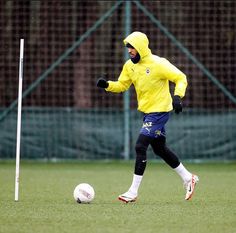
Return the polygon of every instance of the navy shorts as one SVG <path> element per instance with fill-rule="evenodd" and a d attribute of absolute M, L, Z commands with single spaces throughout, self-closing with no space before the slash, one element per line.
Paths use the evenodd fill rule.
<path fill-rule="evenodd" d="M 165 125 L 169 119 L 170 115 L 170 113 L 168 112 L 163 112 L 159 113 L 153 113 L 145 114 L 143 118 L 143 125 L 140 131 L 140 133 L 149 137 L 156 138 L 160 136 L 165 136 Z"/>

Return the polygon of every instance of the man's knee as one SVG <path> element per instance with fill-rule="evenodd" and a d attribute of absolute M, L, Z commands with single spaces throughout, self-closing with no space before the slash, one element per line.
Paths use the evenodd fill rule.
<path fill-rule="evenodd" d="M 138 142 L 137 144 L 136 142 L 135 149 L 137 155 L 141 155 L 146 154 L 147 148 L 148 147 L 140 142 Z"/>
<path fill-rule="evenodd" d="M 138 175 L 143 175 L 143 174 L 145 170 L 147 159 L 147 149 L 150 143 L 150 138 L 144 135 L 139 135 L 139 137 L 136 143 L 135 149 L 136 151 L 136 157 L 135 170 L 135 174 Z"/>

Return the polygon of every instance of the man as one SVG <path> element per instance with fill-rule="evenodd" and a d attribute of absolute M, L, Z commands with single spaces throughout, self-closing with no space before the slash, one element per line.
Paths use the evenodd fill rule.
<path fill-rule="evenodd" d="M 97 86 L 111 92 L 119 93 L 125 91 L 133 84 L 137 94 L 138 110 L 144 113 L 143 124 L 135 146 L 136 154 L 136 158 L 132 184 L 126 193 L 120 195 L 118 199 L 126 203 L 133 202 L 137 199 L 139 187 L 141 183 L 146 166 L 147 158 L 146 151 L 150 144 L 155 154 L 159 156 L 172 168 L 179 174 L 183 181 L 186 191 L 185 200 L 189 200 L 193 194 L 195 186 L 199 179 L 197 176 L 189 172 L 178 159 L 177 155 L 166 146 L 166 140 L 165 127 L 170 115 L 170 111 L 174 109 L 177 114 L 182 112 L 182 107 L 181 98 L 184 97 L 187 84 L 186 76 L 166 59 L 152 54 L 148 46 L 149 41 L 146 35 L 141 32 L 134 32 L 124 39 L 124 43 L 128 50 L 130 58 L 124 65 L 118 81 L 108 81 L 103 78 L 99 78 L 97 82 Z M 173 102 L 169 89 L 169 81 L 175 83 Z"/>

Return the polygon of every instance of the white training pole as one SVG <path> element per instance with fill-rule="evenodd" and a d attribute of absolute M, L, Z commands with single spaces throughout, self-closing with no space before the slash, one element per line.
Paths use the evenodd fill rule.
<path fill-rule="evenodd" d="M 22 91 L 23 73 L 23 62 L 24 44 L 24 39 L 20 39 L 20 51 L 19 70 L 19 81 L 18 100 L 18 106 L 17 125 L 17 133 L 16 152 L 16 163 L 15 182 L 15 201 L 18 201 L 19 199 L 19 183 L 20 165 L 20 148 L 21 130 L 21 121 L 22 103 Z"/>

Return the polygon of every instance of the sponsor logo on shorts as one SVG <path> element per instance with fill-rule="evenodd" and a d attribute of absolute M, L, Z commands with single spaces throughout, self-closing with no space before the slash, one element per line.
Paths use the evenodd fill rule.
<path fill-rule="evenodd" d="M 143 128 L 149 127 L 152 127 L 152 122 L 147 122 L 143 123 L 143 127 L 142 125 Z"/>

